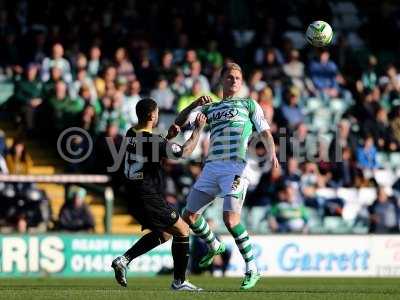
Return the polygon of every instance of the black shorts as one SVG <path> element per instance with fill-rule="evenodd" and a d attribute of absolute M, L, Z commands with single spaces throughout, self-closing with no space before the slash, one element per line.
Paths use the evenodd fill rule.
<path fill-rule="evenodd" d="M 179 218 L 179 212 L 171 205 L 166 201 L 162 195 L 158 194 L 148 195 L 144 195 L 140 196 L 137 194 L 131 194 L 128 200 L 130 203 L 130 212 L 134 217 L 142 226 L 142 230 L 147 229 L 155 231 L 163 231 L 168 228 L 175 224 Z"/>

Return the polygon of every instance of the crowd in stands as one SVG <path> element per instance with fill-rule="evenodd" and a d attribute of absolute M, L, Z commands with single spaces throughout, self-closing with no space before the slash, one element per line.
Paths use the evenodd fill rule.
<path fill-rule="evenodd" d="M 353 219 L 368 226 L 370 232 L 384 233 L 399 232 L 400 212 L 399 200 L 400 184 L 398 178 L 400 163 L 398 153 L 400 145 L 400 74 L 396 57 L 400 44 L 376 32 L 377 17 L 370 5 L 359 5 L 358 1 L 283 1 L 274 4 L 261 1 L 177 1 L 142 3 L 138 1 L 60 2 L 42 1 L 34 4 L 22 1 L 0 7 L 0 76 L 3 83 L 13 83 L 14 91 L 2 108 L 13 116 L 14 120 L 24 128 L 27 136 L 54 141 L 64 129 L 75 125 L 84 129 L 93 137 L 94 151 L 86 161 L 78 164 L 65 163 L 66 171 L 78 173 L 105 173 L 114 162 L 106 138 L 111 137 L 118 150 L 128 127 L 138 123 L 134 105 L 144 96 L 153 97 L 160 107 L 159 131 L 163 134 L 178 113 L 201 95 L 210 95 L 215 102 L 222 98 L 219 77 L 221 66 L 234 60 L 244 68 L 244 82 L 240 96 L 255 99 L 262 108 L 273 133 L 281 162 L 281 169 L 271 169 L 263 145 L 257 144 L 251 147 L 249 162 L 253 173 L 246 201 L 247 208 L 263 208 L 264 226 L 273 232 L 312 232 L 311 218 L 342 217 L 348 201 L 339 195 L 321 195 L 320 190 L 375 188 L 376 198 L 359 205 Z M 191 160 L 177 163 L 165 161 L 167 200 L 182 209 L 189 189 L 201 172 L 201 162 L 208 152 L 207 133 L 205 133 Z M 4 136 L 0 136 L 0 168 L 2 173 L 27 174 L 32 160 L 22 141 L 16 141 L 10 150 L 4 146 Z M 334 45 L 326 49 L 315 49 L 306 44 L 302 35 L 308 21 L 320 18 L 329 21 L 336 30 Z M 72 229 L 61 224 L 77 215 L 86 214 L 86 208 L 80 208 L 80 197 L 78 192 L 76 199 L 64 207 L 60 216 L 60 228 Z M 388 28 L 398 28 L 395 18 L 400 8 L 393 4 L 379 8 L 379 13 L 387 15 Z M 394 177 L 389 181 L 376 174 L 386 170 Z M 91 230 L 94 222 L 86 215 L 87 223 L 78 225 Z M 75 139 L 75 147 L 88 147 L 84 139 Z M 112 174 L 117 188 L 120 181 L 118 171 Z M 68 211 L 69 207 L 77 208 L 74 213 Z M 345 14 L 340 3 L 346 3 Z"/>

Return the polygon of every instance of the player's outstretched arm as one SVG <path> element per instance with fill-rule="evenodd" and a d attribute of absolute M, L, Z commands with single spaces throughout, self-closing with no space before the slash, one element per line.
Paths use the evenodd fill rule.
<path fill-rule="evenodd" d="M 175 125 L 180 126 L 178 127 L 183 127 L 187 121 L 190 114 L 194 109 L 205 104 L 210 103 L 212 102 L 212 98 L 209 96 L 201 96 L 196 100 L 190 104 L 190 105 L 180 112 L 175 120 Z"/>
<path fill-rule="evenodd" d="M 182 157 L 186 158 L 190 156 L 190 155 L 194 150 L 199 140 L 200 135 L 206 123 L 207 119 L 205 115 L 201 113 L 199 113 L 196 118 L 195 124 L 195 128 L 192 133 L 191 137 L 183 144 L 182 149 Z"/>
<path fill-rule="evenodd" d="M 267 152 L 271 154 L 272 167 L 277 168 L 279 167 L 279 163 L 278 159 L 276 155 L 276 149 L 273 137 L 270 130 L 265 130 L 261 132 L 261 136 L 263 140 L 263 141 L 267 146 Z"/>

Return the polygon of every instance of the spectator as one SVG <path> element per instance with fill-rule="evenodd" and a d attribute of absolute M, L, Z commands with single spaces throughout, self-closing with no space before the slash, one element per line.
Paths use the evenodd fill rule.
<path fill-rule="evenodd" d="M 124 95 L 122 107 L 123 114 L 129 125 L 133 126 L 133 125 L 137 124 L 138 121 L 135 108 L 136 108 L 136 104 L 138 103 L 141 98 L 140 91 L 141 93 L 141 83 L 137 80 L 135 79 L 129 83 L 128 89 L 126 94 Z"/>
<path fill-rule="evenodd" d="M 266 87 L 260 91 L 258 95 L 258 102 L 262 109 L 264 113 L 264 115 L 268 123 L 272 128 L 275 114 L 274 105 L 273 93 L 271 88 L 270 87 Z"/>
<path fill-rule="evenodd" d="M 303 233 L 307 233 L 308 229 L 307 224 L 309 216 L 307 211 L 304 205 L 300 203 L 296 202 L 296 198 L 295 191 L 292 186 L 289 184 L 281 187 L 278 193 L 278 202 L 272 206 L 268 214 L 268 221 L 271 231 L 275 232 L 284 233 L 292 232 Z"/>
<path fill-rule="evenodd" d="M 210 93 L 210 85 L 208 80 L 205 76 L 201 74 L 201 64 L 199 61 L 195 61 L 191 63 L 190 68 L 190 76 L 185 78 L 184 83 L 187 90 L 191 90 L 193 86 L 195 81 L 198 81 L 200 84 L 201 92 L 204 93 Z"/>
<path fill-rule="evenodd" d="M 263 73 L 261 69 L 255 69 L 251 74 L 250 78 L 249 79 L 249 86 L 250 90 L 254 90 L 258 92 L 260 92 L 267 87 L 267 86 L 266 82 L 262 80 L 263 76 Z"/>
<path fill-rule="evenodd" d="M 379 79 L 379 83 L 384 92 L 382 93 L 387 96 L 391 101 L 400 97 L 400 75 L 397 70 L 397 69 L 394 64 L 389 64 L 386 69 L 385 75 L 383 76 Z"/>
<path fill-rule="evenodd" d="M 50 79 L 47 81 L 43 83 L 42 93 L 42 97 L 44 101 L 48 101 L 49 98 L 54 96 L 55 94 L 55 86 L 58 81 L 62 81 L 62 71 L 61 69 L 57 67 L 53 67 L 50 71 Z"/>
<path fill-rule="evenodd" d="M 150 92 L 150 97 L 156 101 L 158 106 L 160 110 L 165 111 L 172 111 L 175 97 L 173 93 L 169 87 L 168 86 L 168 82 L 165 77 L 160 77 L 157 81 L 156 86 L 157 87 Z"/>
<path fill-rule="evenodd" d="M 398 106 L 393 109 L 393 116 L 390 122 L 390 126 L 393 133 L 393 136 L 397 144 L 400 145 L 400 106 Z"/>
<path fill-rule="evenodd" d="M 24 118 L 24 122 L 26 126 L 26 129 L 30 132 L 35 128 L 37 124 L 36 120 L 39 107 L 42 103 L 42 83 L 38 80 L 37 76 L 38 72 L 38 66 L 34 64 L 29 64 L 26 69 L 25 76 L 20 80 L 16 82 L 14 98 L 17 108 Z"/>
<path fill-rule="evenodd" d="M 285 182 L 300 183 L 301 177 L 301 170 L 299 169 L 298 162 L 294 157 L 290 157 L 288 160 L 287 165 L 286 172 L 285 170 L 284 180 Z"/>
<path fill-rule="evenodd" d="M 94 103 L 97 99 L 97 94 L 95 86 L 92 79 L 88 76 L 87 71 L 84 69 L 78 69 L 77 72 L 75 81 L 72 82 L 69 86 L 69 94 L 72 99 L 74 99 L 78 98 L 78 95 L 82 87 L 85 86 L 88 90 L 90 94 L 89 95 L 90 103 Z"/>
<path fill-rule="evenodd" d="M 305 74 L 304 65 L 300 60 L 300 55 L 298 50 L 291 50 L 290 53 L 288 60 L 283 66 L 283 71 L 285 75 L 289 78 L 292 84 L 298 88 L 301 93 L 304 93 L 305 89 Z"/>
<path fill-rule="evenodd" d="M 199 97 L 202 96 L 206 95 L 211 96 L 213 100 L 216 100 L 216 96 L 214 94 L 210 93 L 206 93 L 202 91 L 200 81 L 196 80 L 197 81 L 194 81 L 191 89 L 191 93 L 183 96 L 178 100 L 177 107 L 177 111 L 179 112 L 186 108 L 188 106 L 195 100 Z"/>
<path fill-rule="evenodd" d="M 81 70 L 87 70 L 88 63 L 87 58 L 85 54 L 80 52 L 72 59 L 72 63 L 74 74 L 76 77 L 76 73 Z"/>
<path fill-rule="evenodd" d="M 90 105 L 86 105 L 81 114 L 79 119 L 80 119 L 79 127 L 87 131 L 91 136 L 95 136 L 97 134 L 96 129 L 97 131 L 97 123 L 96 110 L 94 106 Z"/>
<path fill-rule="evenodd" d="M 84 103 L 81 99 L 73 100 L 67 95 L 66 84 L 62 81 L 58 81 L 55 86 L 55 95 L 48 100 L 48 104 L 51 112 L 52 121 L 57 132 L 62 130 L 71 125 L 76 124 L 78 117 L 79 113 L 84 109 Z"/>
<path fill-rule="evenodd" d="M 119 76 L 124 77 L 128 80 L 132 80 L 134 75 L 134 69 L 132 64 L 129 59 L 125 48 L 120 47 L 116 50 L 115 55 L 115 62 L 117 74 Z"/>
<path fill-rule="evenodd" d="M 367 135 L 364 141 L 364 145 L 357 148 L 357 161 L 360 168 L 365 169 L 371 169 L 369 170 L 375 169 L 379 167 L 379 165 L 377 161 L 377 150 L 374 144 L 374 141 L 372 136 L 371 135 Z"/>
<path fill-rule="evenodd" d="M 357 168 L 353 153 L 349 147 L 343 147 L 342 150 L 342 159 L 334 162 L 334 165 L 332 175 L 332 179 L 330 183 L 333 187 L 354 187 L 357 174 Z"/>
<path fill-rule="evenodd" d="M 379 233 L 383 234 L 388 233 L 399 233 L 400 209 L 395 198 L 389 197 L 384 188 L 382 187 L 378 187 L 378 194 L 377 198 L 369 208 L 370 218 L 370 224 L 369 233 Z"/>
<path fill-rule="evenodd" d="M 6 149 L 5 136 L 4 132 L 1 129 L 0 131 L 0 174 L 7 174 L 9 173 L 5 157 L 6 153 Z"/>
<path fill-rule="evenodd" d="M 346 119 L 342 119 L 337 126 L 338 130 L 335 135 L 330 144 L 329 149 L 329 157 L 331 162 L 337 162 L 341 160 L 342 148 L 346 147 L 350 148 L 351 152 L 355 154 L 358 146 L 358 140 L 356 136 L 350 131 L 351 127 L 351 123 Z"/>
<path fill-rule="evenodd" d="M 111 168 L 117 162 L 111 151 L 109 144 L 111 142 L 114 148 L 119 151 L 123 140 L 123 136 L 118 132 L 119 130 L 118 123 L 117 123 L 111 121 L 107 124 L 105 132 L 100 133 L 96 141 L 94 151 L 95 156 L 94 167 L 94 172 L 101 174 L 109 174 L 108 168 Z"/>
<path fill-rule="evenodd" d="M 143 51 L 140 57 L 136 73 L 138 79 L 139 78 L 140 80 L 142 85 L 142 89 L 145 94 L 148 94 L 153 86 L 158 76 L 157 75 L 157 71 L 156 69 L 151 63 L 148 51 Z"/>
<path fill-rule="evenodd" d="M 378 62 L 376 57 L 372 55 L 370 55 L 368 59 L 368 64 L 366 70 L 362 73 L 361 80 L 363 87 L 364 88 L 372 90 L 373 89 L 377 86 L 378 82 L 378 77 L 376 71 L 376 66 Z"/>
<path fill-rule="evenodd" d="M 23 175 L 29 174 L 33 166 L 33 162 L 28 152 L 27 152 L 25 144 L 20 140 L 16 139 L 13 144 L 6 157 L 7 167 L 10 174 L 25 174 Z"/>
<path fill-rule="evenodd" d="M 103 97 L 109 89 L 114 88 L 115 90 L 115 84 L 117 76 L 117 69 L 113 66 L 108 66 L 104 71 L 101 77 L 97 77 L 94 82 L 96 89 L 97 94 L 99 97 Z"/>
<path fill-rule="evenodd" d="M 282 64 L 278 60 L 276 54 L 276 50 L 271 48 L 266 51 L 265 56 L 265 61 L 263 71 L 264 75 L 264 79 L 268 85 L 273 89 L 275 96 L 280 97 L 281 89 L 284 79 L 284 74 Z"/>
<path fill-rule="evenodd" d="M 87 68 L 89 76 L 92 78 L 94 78 L 98 75 L 100 71 L 102 66 L 101 57 L 101 49 L 97 46 L 92 46 L 89 53 L 89 59 Z"/>
<path fill-rule="evenodd" d="M 165 51 L 162 55 L 161 61 L 161 65 L 158 71 L 159 75 L 160 76 L 164 78 L 169 82 L 172 82 L 175 74 L 176 74 L 176 70 L 173 64 L 174 56 L 173 58 L 173 53 L 170 51 Z"/>
<path fill-rule="evenodd" d="M 112 122 L 118 125 L 119 131 L 124 134 L 130 126 L 126 115 L 123 110 L 123 94 L 119 92 L 115 92 L 111 100 L 111 106 L 107 110 L 103 110 L 99 118 L 98 126 L 98 132 L 102 132 L 106 131 L 106 127 L 109 122 Z"/>
<path fill-rule="evenodd" d="M 72 81 L 71 69 L 70 64 L 64 57 L 64 47 L 59 43 L 55 43 L 52 48 L 52 56 L 44 59 L 42 63 L 41 74 L 42 81 L 48 81 L 50 78 L 50 70 L 55 67 L 61 70 L 61 74 L 64 81 L 68 83 Z"/>
<path fill-rule="evenodd" d="M 317 164 L 313 162 L 306 162 L 303 167 L 303 171 L 301 177 L 300 183 L 301 187 L 301 189 L 304 193 L 304 190 L 310 187 L 316 188 L 324 186 L 323 179 L 321 176 L 320 172 L 319 172 Z"/>
<path fill-rule="evenodd" d="M 214 69 L 219 69 L 222 67 L 223 63 L 223 58 L 221 54 L 218 50 L 218 45 L 217 41 L 213 40 L 209 40 L 207 51 L 204 51 L 203 55 L 199 55 L 206 63 L 205 74 L 210 75 Z"/>
<path fill-rule="evenodd" d="M 189 76 L 191 75 L 191 71 L 192 63 L 193 63 L 199 60 L 198 59 L 196 51 L 193 49 L 188 49 L 185 56 L 185 60 L 182 66 L 182 69 L 185 76 Z M 201 69 L 201 64 L 200 66 L 200 71 Z M 199 66 L 194 66 L 197 67 Z"/>
<path fill-rule="evenodd" d="M 83 231 L 94 231 L 94 219 L 89 207 L 85 202 L 86 191 L 82 188 L 72 188 L 65 202 L 60 211 L 58 227 L 59 230 L 72 231 L 72 232 Z"/>
<path fill-rule="evenodd" d="M 376 113 L 375 119 L 367 119 L 363 127 L 364 129 L 363 131 L 372 135 L 379 151 L 396 151 L 397 145 L 394 139 L 391 128 L 389 124 L 387 113 L 384 108 L 379 108 Z"/>
<path fill-rule="evenodd" d="M 175 99 L 178 99 L 183 96 L 186 92 L 186 88 L 184 82 L 185 78 L 183 73 L 181 69 L 177 69 L 175 75 L 174 73 L 173 81 L 170 86 L 171 91 L 174 93 L 175 97 Z"/>
<path fill-rule="evenodd" d="M 293 86 L 286 92 L 286 100 L 280 109 L 280 115 L 282 120 L 280 125 L 288 128 L 293 131 L 298 125 L 304 121 L 304 115 L 298 105 L 300 95 L 300 91 L 297 87 Z"/>
<path fill-rule="evenodd" d="M 314 160 L 317 154 L 318 149 L 316 147 L 316 142 L 313 135 L 309 134 L 309 129 L 305 123 L 299 123 L 296 129 L 293 134 L 292 138 L 285 140 L 289 143 L 286 147 L 290 156 L 294 156 L 299 162 L 303 162 L 309 160 Z"/>
<path fill-rule="evenodd" d="M 48 198 L 45 192 L 36 188 L 33 184 L 20 184 L 7 185 L 7 189 L 9 190 L 6 194 L 12 199 L 7 209 L 7 215 L 8 221 L 15 229 L 19 233 L 25 233 L 29 231 L 42 232 L 46 232 L 51 215 L 51 210 Z M 8 199 L 1 199 L 6 201 Z"/>
<path fill-rule="evenodd" d="M 317 90 L 324 95 L 331 97 L 337 97 L 339 94 L 339 86 L 336 78 L 338 74 L 338 69 L 335 63 L 330 60 L 330 55 L 328 50 L 322 50 L 319 55 L 319 60 L 314 60 L 310 62 L 309 68 L 310 76 L 313 83 Z"/>
<path fill-rule="evenodd" d="M 270 205 L 277 199 L 278 193 L 278 189 L 283 185 L 283 179 L 282 172 L 281 168 L 271 168 L 269 172 L 263 174 L 260 179 L 258 184 L 254 191 L 248 198 L 247 205 L 251 207 L 252 206 L 265 206 Z"/>

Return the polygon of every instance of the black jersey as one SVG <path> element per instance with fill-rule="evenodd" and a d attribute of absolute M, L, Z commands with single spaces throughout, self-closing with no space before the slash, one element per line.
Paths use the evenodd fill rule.
<path fill-rule="evenodd" d="M 157 135 L 144 131 L 137 131 L 133 128 L 130 128 L 127 133 L 126 136 L 128 144 L 126 149 L 124 173 L 130 187 L 137 191 L 138 195 L 139 196 L 155 194 L 163 194 L 163 173 L 161 165 L 162 158 L 169 158 L 176 159 L 182 156 L 182 147 L 176 144 L 168 142 L 166 139 L 159 135 Z"/>

